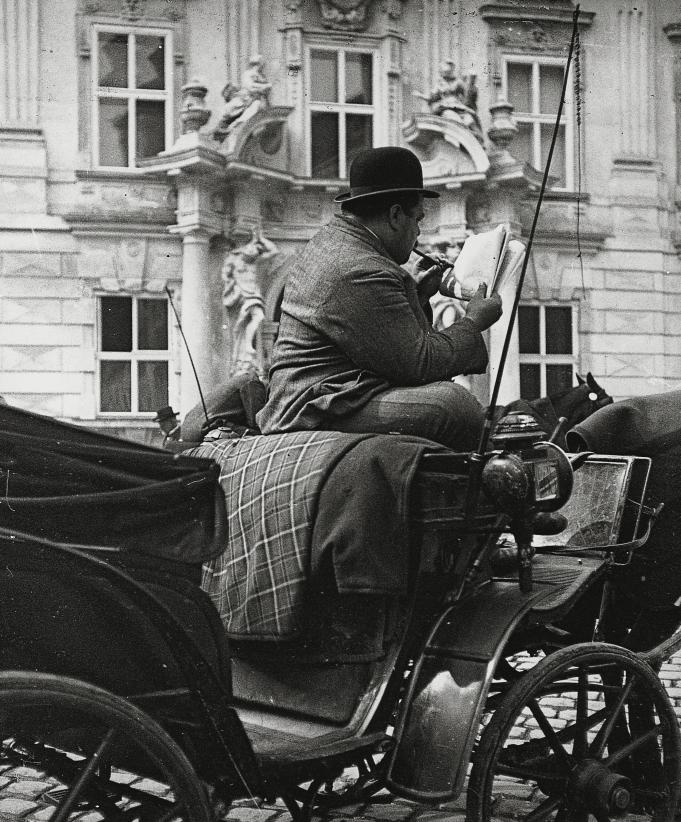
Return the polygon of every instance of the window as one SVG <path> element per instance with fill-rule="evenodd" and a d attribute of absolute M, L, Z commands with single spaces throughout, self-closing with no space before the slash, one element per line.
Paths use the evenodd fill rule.
<path fill-rule="evenodd" d="M 153 30 L 132 32 L 121 29 L 104 29 L 96 27 L 94 31 L 93 66 L 93 139 L 95 166 L 111 168 L 135 168 L 139 160 L 155 156 L 172 141 L 172 70 L 170 34 Z"/>
<path fill-rule="evenodd" d="M 544 396 L 551 396 L 573 387 L 574 380 L 576 343 L 575 338 L 575 314 L 572 306 L 528 305 L 520 305 L 518 316 L 520 367 L 520 389 L 521 397 L 529 400 Z"/>
<path fill-rule="evenodd" d="M 169 404 L 169 326 L 168 301 L 164 298 L 121 296 L 101 296 L 99 300 L 98 378 L 99 392 L 99 411 L 106 414 L 154 412 Z"/>
<path fill-rule="evenodd" d="M 518 127 L 518 131 L 510 150 L 517 159 L 525 160 L 538 170 L 543 170 L 547 159 L 563 82 L 563 65 L 559 62 L 538 61 L 530 59 L 515 58 L 505 61 L 505 84 L 508 101 L 514 106 L 514 114 Z M 557 137 L 550 173 L 557 178 L 554 188 L 569 189 L 573 187 L 573 123 L 570 91 L 572 84 L 568 83 L 565 103 Z"/>
<path fill-rule="evenodd" d="M 313 178 L 346 178 L 349 165 L 358 152 L 373 145 L 374 133 L 374 76 L 373 55 L 369 52 L 312 48 L 309 53 L 308 119 L 310 154 L 310 173 Z"/>

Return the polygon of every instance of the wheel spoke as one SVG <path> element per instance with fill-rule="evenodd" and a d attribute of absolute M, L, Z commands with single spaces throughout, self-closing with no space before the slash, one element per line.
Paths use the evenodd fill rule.
<path fill-rule="evenodd" d="M 561 803 L 562 799 L 554 797 L 548 797 L 533 811 L 527 816 L 525 818 L 524 822 L 542 822 L 547 819 L 558 808 Z"/>
<path fill-rule="evenodd" d="M 636 682 L 637 677 L 632 675 L 627 682 L 618 695 L 616 702 L 608 709 L 609 713 L 606 720 L 599 730 L 590 748 L 590 754 L 597 759 L 601 757 L 612 732 L 616 722 L 622 711 Z"/>
<path fill-rule="evenodd" d="M 81 794 L 89 782 L 94 777 L 105 752 L 110 746 L 115 735 L 115 729 L 110 729 L 106 734 L 96 750 L 66 794 L 60 803 L 55 813 L 51 819 L 51 822 L 64 822 L 68 817 L 75 807 Z"/>
<path fill-rule="evenodd" d="M 552 749 L 565 768 L 569 768 L 571 764 L 570 756 L 561 744 L 556 732 L 551 725 L 548 719 L 544 714 L 536 700 L 534 699 L 528 701 L 528 706 Z"/>
<path fill-rule="evenodd" d="M 616 751 L 603 762 L 607 767 L 611 767 L 629 756 L 634 752 L 658 737 L 662 732 L 661 725 L 655 725 L 655 727 Z"/>
<path fill-rule="evenodd" d="M 580 666 L 578 676 L 578 687 L 576 705 L 575 736 L 573 747 L 573 757 L 579 759 L 583 758 L 586 755 L 588 747 L 587 736 L 588 719 L 587 715 L 588 705 L 588 673 L 586 667 Z"/>

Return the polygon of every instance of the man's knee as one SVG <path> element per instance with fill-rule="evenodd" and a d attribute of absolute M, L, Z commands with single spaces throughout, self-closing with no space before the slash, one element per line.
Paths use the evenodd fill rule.
<path fill-rule="evenodd" d="M 466 450 L 475 447 L 483 424 L 484 414 L 483 408 L 476 398 L 466 389 L 461 385 L 451 382 L 441 382 L 430 385 L 429 405 L 436 416 L 438 425 L 438 440 L 455 449 Z"/>

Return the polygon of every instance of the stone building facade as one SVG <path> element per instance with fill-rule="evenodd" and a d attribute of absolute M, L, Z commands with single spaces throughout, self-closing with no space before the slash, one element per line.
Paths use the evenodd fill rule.
<path fill-rule="evenodd" d="M 166 404 L 184 412 L 198 401 L 194 368 L 205 391 L 250 366 L 266 374 L 288 262 L 333 212 L 333 197 L 347 186 L 347 168 L 354 153 L 367 145 L 406 145 L 421 157 L 428 185 L 442 192 L 422 226 L 422 245 L 453 254 L 468 234 L 504 223 L 517 238 L 528 236 L 557 108 L 575 5 L 566 0 L 52 0 L 0 0 L 0 389 L 7 401 L 42 413 L 150 441 L 156 436 L 155 411 Z M 573 64 L 551 170 L 551 185 L 541 211 L 501 399 L 552 393 L 589 370 L 615 398 L 661 391 L 681 386 L 681 8 L 675 0 L 600 0 L 583 4 L 579 20 L 579 64 Z M 490 337 L 493 369 L 503 343 L 503 321 Z M 470 385 L 483 402 L 490 396 L 488 375 Z M 440 303 L 435 315 L 455 317 L 457 303 Z"/>

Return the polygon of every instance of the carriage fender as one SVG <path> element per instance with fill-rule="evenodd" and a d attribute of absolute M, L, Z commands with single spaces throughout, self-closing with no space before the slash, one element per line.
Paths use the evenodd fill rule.
<path fill-rule="evenodd" d="M 523 616 L 549 592 L 549 586 L 536 584 L 531 593 L 521 593 L 517 581 L 496 581 L 483 585 L 474 595 L 447 608 L 438 620 L 416 661 L 401 708 L 395 731 L 396 744 L 391 753 L 387 774 L 388 788 L 398 795 L 421 801 L 439 802 L 453 799 L 460 793 L 494 671 L 509 637 Z"/>

